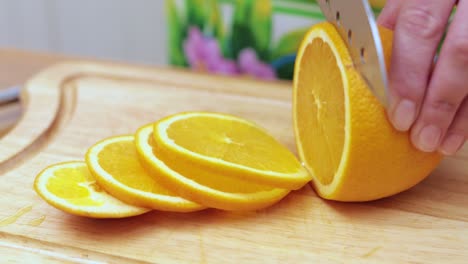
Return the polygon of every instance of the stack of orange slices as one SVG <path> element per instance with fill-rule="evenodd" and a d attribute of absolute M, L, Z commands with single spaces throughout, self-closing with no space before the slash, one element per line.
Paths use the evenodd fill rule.
<path fill-rule="evenodd" d="M 48 167 L 36 177 L 35 188 L 42 198 L 55 207 L 70 213 L 83 216 L 108 218 L 133 216 L 153 210 L 180 212 L 191 212 L 208 208 L 234 211 L 243 210 L 254 210 L 267 207 L 279 201 L 292 190 L 299 189 L 312 179 L 297 159 L 287 148 L 256 124 L 232 115 L 203 112 L 185 112 L 166 117 L 156 122 L 142 126 L 132 135 L 116 136 L 105 139 L 90 147 L 86 154 L 85 161 L 61 163 Z"/>

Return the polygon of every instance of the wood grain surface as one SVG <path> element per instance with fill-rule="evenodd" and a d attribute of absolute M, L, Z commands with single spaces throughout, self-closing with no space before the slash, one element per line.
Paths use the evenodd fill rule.
<path fill-rule="evenodd" d="M 236 213 L 211 209 L 187 214 L 154 211 L 141 216 L 118 220 L 95 220 L 69 215 L 53 208 L 39 198 L 32 188 L 34 178 L 39 171 L 50 164 L 70 160 L 82 160 L 87 148 L 103 138 L 114 135 L 132 133 L 140 126 L 176 112 L 194 110 L 215 111 L 237 115 L 259 123 L 295 152 L 291 108 L 291 88 L 289 83 L 257 82 L 189 73 L 183 71 L 104 64 L 69 63 L 57 65 L 42 72 L 28 82 L 22 95 L 24 112 L 19 123 L 0 141 L 0 205 L 0 253 L 2 260 L 32 259 L 36 262 L 113 263 L 359 263 L 467 263 L 468 256 L 468 148 L 464 148 L 458 156 L 448 158 L 423 182 L 410 190 L 390 198 L 364 203 L 342 203 L 326 201 L 318 197 L 309 185 L 298 191 L 293 192 L 277 204 L 264 210 Z"/>

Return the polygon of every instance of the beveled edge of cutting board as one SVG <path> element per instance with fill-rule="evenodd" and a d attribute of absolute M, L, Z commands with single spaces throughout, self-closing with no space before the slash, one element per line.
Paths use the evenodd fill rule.
<path fill-rule="evenodd" d="M 38 73 L 26 83 L 20 95 L 23 112 L 19 121 L 0 141 L 0 175 L 20 165 L 43 149 L 54 137 L 66 123 L 73 114 L 77 95 L 73 82 L 84 77 L 99 77 L 117 80 L 128 80 L 157 83 L 172 86 L 178 86 L 224 93 L 243 95 L 264 99 L 286 101 L 291 99 L 291 83 L 287 81 L 261 81 L 244 78 L 224 76 L 193 72 L 186 69 L 180 69 L 165 67 L 136 66 L 123 64 L 99 62 L 75 61 L 58 63 L 49 67 Z M 39 126 L 32 127 L 31 124 L 37 123 L 37 119 L 42 121 Z M 249 87 L 254 86 L 258 89 L 253 89 Z M 35 109 L 46 109 L 41 111 Z"/>
<path fill-rule="evenodd" d="M 70 70 L 64 65 L 57 65 L 47 69 L 37 74 L 25 83 L 20 95 L 20 102 L 22 106 L 22 114 L 19 120 L 16 124 L 0 141 L 0 175 L 19 165 L 25 160 L 33 155 L 42 149 L 58 129 L 59 125 L 63 123 L 68 115 L 73 106 L 74 91 L 69 89 L 61 89 L 71 76 L 67 74 Z M 35 109 L 42 109 L 40 112 Z M 41 123 L 36 121 L 41 119 Z M 36 124 L 34 127 L 30 124 Z"/>

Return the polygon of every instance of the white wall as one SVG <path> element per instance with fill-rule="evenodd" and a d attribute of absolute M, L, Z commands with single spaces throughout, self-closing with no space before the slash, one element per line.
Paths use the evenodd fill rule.
<path fill-rule="evenodd" d="M 0 0 L 0 47 L 15 47 L 24 49 L 55 52 L 68 54 L 149 64 L 166 64 L 166 38 L 164 10 L 164 0 Z"/>

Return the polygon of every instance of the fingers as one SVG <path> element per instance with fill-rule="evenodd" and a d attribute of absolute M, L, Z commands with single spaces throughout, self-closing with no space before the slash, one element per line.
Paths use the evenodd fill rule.
<path fill-rule="evenodd" d="M 445 154 L 450 155 L 457 151 L 459 147 L 458 144 L 467 136 L 466 131 L 468 124 L 466 109 L 459 109 L 468 93 L 468 1 L 464 0 L 459 2 L 456 15 L 450 27 L 445 40 L 436 66 L 432 75 L 430 83 L 427 89 L 427 94 L 421 109 L 421 112 L 411 132 L 411 137 L 417 148 L 423 151 L 431 152 L 438 149 L 445 137 L 444 146 L 441 150 Z M 468 108 L 467 103 L 465 102 L 463 108 Z M 451 131 L 446 133 L 450 126 Z"/>
<path fill-rule="evenodd" d="M 399 15 L 400 9 L 403 4 L 405 0 L 388 0 L 385 5 L 380 14 L 377 21 L 378 24 L 389 29 L 394 30 L 398 15 Z"/>
<path fill-rule="evenodd" d="M 388 0 L 378 19 L 380 25 L 395 31 L 394 47 L 390 77 L 391 98 L 389 112 L 390 119 L 397 129 L 403 131 L 411 130 L 411 138 L 414 145 L 421 150 L 429 152 L 437 150 L 446 155 L 453 155 L 462 147 L 468 137 L 468 5 L 468 0 L 457 1 L 453 0 L 444 1 L 432 0 Z M 448 33 L 437 64 L 433 66 L 433 60 L 440 40 L 443 34 L 453 7 L 457 3 L 457 13 Z"/>
<path fill-rule="evenodd" d="M 390 97 L 390 106 L 388 110 L 390 120 L 396 129 L 402 131 L 407 131 L 411 128 L 419 114 L 420 107 L 424 98 L 430 75 L 434 57 L 439 43 L 443 35 L 452 9 L 456 0 L 406 0 L 401 7 L 395 26 L 394 41 L 392 55 L 392 61 L 389 73 Z M 438 133 L 434 128 L 430 135 Z"/>
<path fill-rule="evenodd" d="M 449 129 L 443 141 L 439 150 L 445 155 L 454 155 L 464 144 L 468 137 L 468 97 L 466 97 L 459 110 L 456 115 L 456 116 Z"/>

